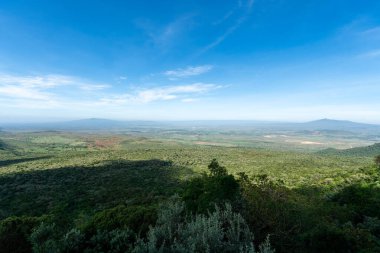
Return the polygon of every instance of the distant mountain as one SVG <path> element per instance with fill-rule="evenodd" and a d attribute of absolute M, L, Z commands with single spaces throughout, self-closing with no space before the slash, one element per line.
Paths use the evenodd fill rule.
<path fill-rule="evenodd" d="M 77 130 L 82 131 L 90 130 L 99 131 L 116 131 L 128 129 L 149 128 L 192 128 L 196 127 L 200 128 L 223 129 L 241 130 L 258 129 L 268 131 L 276 131 L 280 130 L 293 131 L 318 131 L 333 134 L 339 134 L 345 132 L 351 132 L 371 134 L 380 135 L 380 125 L 374 125 L 341 120 L 323 119 L 302 123 L 267 122 L 263 121 L 237 120 L 214 120 L 192 121 L 122 121 L 98 118 L 84 119 L 60 122 L 41 123 L 9 124 L 4 124 L 0 126 L 5 130 L 28 131 L 66 131 L 64 130 L 75 131 Z"/>
<path fill-rule="evenodd" d="M 380 125 L 361 123 L 344 120 L 324 119 L 321 119 L 313 121 L 300 123 L 284 122 L 265 122 L 252 124 L 256 129 L 280 131 L 283 130 L 290 131 L 294 131 L 300 133 L 313 133 L 317 131 L 326 134 L 336 135 L 345 134 L 353 134 L 358 133 L 367 135 L 372 134 L 376 136 L 380 136 Z"/>
<path fill-rule="evenodd" d="M 360 123 L 345 120 L 323 119 L 319 119 L 321 120 L 317 120 L 299 124 L 299 127 L 302 128 L 306 130 L 323 130 L 344 131 L 367 131 L 376 130 L 380 131 L 380 125 L 379 125 Z"/>
<path fill-rule="evenodd" d="M 354 156 L 361 156 L 374 157 L 378 155 L 380 155 L 380 143 L 377 143 L 372 145 L 363 147 L 359 147 L 347 149 L 340 150 L 332 148 L 326 149 L 318 152 L 319 154 L 328 155 L 335 155 Z"/>
<path fill-rule="evenodd" d="M 303 125 L 312 127 L 325 128 L 339 128 L 337 127 L 344 128 L 354 128 L 373 127 L 380 127 L 379 125 L 367 124 L 363 123 L 359 123 L 351 121 L 345 120 L 344 120 L 324 119 L 321 119 L 317 120 L 304 123 L 303 124 Z"/>
<path fill-rule="evenodd" d="M 127 122 L 114 120 L 105 119 L 97 118 L 88 118 L 90 119 L 85 119 L 70 121 L 60 123 L 58 129 L 62 128 L 63 129 L 82 129 L 86 130 L 91 129 L 105 129 L 109 128 L 113 129 L 116 128 L 125 127 L 128 125 Z"/>

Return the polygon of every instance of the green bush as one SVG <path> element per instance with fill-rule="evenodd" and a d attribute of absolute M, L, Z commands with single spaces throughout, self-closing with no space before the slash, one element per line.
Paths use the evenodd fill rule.
<path fill-rule="evenodd" d="M 59 239 L 59 235 L 56 227 L 54 223 L 48 223 L 42 222 L 38 227 L 34 229 L 30 237 L 30 240 L 32 244 L 33 252 L 36 253 L 59 253 L 60 251 Z"/>
<path fill-rule="evenodd" d="M 368 183 L 364 182 L 347 186 L 342 189 L 336 194 L 332 198 L 332 200 L 345 207 L 351 210 L 356 213 L 356 218 L 355 222 L 362 222 L 365 216 L 374 217 L 380 217 L 380 186 L 378 182 L 372 182 Z"/>
<path fill-rule="evenodd" d="M 375 163 L 379 170 L 380 170 L 380 155 L 377 155 L 375 158 Z"/>
<path fill-rule="evenodd" d="M 72 229 L 64 235 L 61 241 L 61 244 L 62 252 L 69 253 L 82 252 L 84 246 L 85 236 L 77 229 Z"/>
<path fill-rule="evenodd" d="M 55 224 L 43 223 L 33 231 L 30 237 L 34 253 L 56 253 L 60 252 L 71 253 L 76 253 L 83 252 L 90 253 L 107 252 L 111 253 L 142 252 L 182 252 L 186 253 L 201 252 L 255 252 L 255 248 L 253 242 L 253 236 L 247 224 L 241 215 L 232 211 L 231 205 L 227 204 L 222 208 L 216 206 L 214 211 L 207 214 L 187 215 L 185 209 L 185 205 L 178 196 L 174 196 L 167 202 L 161 205 L 157 215 L 157 222 L 155 226 L 151 226 L 146 236 L 139 235 L 137 238 L 135 233 L 128 228 L 108 230 L 98 230 L 95 234 L 90 237 L 86 237 L 82 232 L 76 229 L 72 229 L 68 232 L 63 234 L 57 230 Z M 266 253 L 273 253 L 268 238 L 264 243 L 258 247 L 259 252 Z"/>
<path fill-rule="evenodd" d="M 95 214 L 93 217 L 84 228 L 85 233 L 88 234 L 88 233 L 92 234 L 99 230 L 103 230 L 108 231 L 116 229 L 122 229 L 129 228 L 138 233 L 145 234 L 148 230 L 150 225 L 154 225 L 157 218 L 156 212 L 156 208 L 153 206 L 128 206 L 120 205 L 113 208 L 104 210 L 100 212 Z"/>
<path fill-rule="evenodd" d="M 350 222 L 341 225 L 334 223 L 328 223 L 324 222 L 319 224 L 313 229 L 307 232 L 304 239 L 305 244 L 303 248 L 309 252 L 329 252 L 333 253 L 346 252 L 380 252 L 380 241 L 367 226 L 375 225 L 376 228 L 379 224 L 360 224 L 356 227 Z M 371 223 L 373 220 L 367 222 Z"/>
<path fill-rule="evenodd" d="M 41 218 L 23 216 L 21 217 L 10 217 L 0 222 L 0 251 L 6 253 L 6 252 L 13 253 L 24 253 L 31 252 L 32 246 L 29 241 L 29 237 L 32 232 L 32 229 L 40 224 Z"/>
<path fill-rule="evenodd" d="M 255 252 L 255 248 L 253 244 L 253 235 L 250 231 L 248 226 L 241 215 L 233 212 L 231 206 L 227 204 L 223 209 L 216 207 L 215 211 L 206 215 L 200 214 L 187 217 L 185 214 L 185 204 L 176 197 L 161 207 L 158 214 L 157 224 L 149 230 L 146 240 L 140 238 L 134 250 L 135 253 L 142 252 L 181 252 L 185 253 L 202 252 Z M 268 253 L 274 252 L 270 247 L 269 243 L 261 245 L 259 252 Z"/>
<path fill-rule="evenodd" d="M 99 230 L 89 241 L 85 250 L 86 253 L 96 253 L 100 252 L 115 253 L 124 253 L 131 252 L 133 248 L 133 244 L 135 241 L 135 234 L 131 230 L 127 229 L 116 229 L 111 231 L 103 231 Z"/>
<path fill-rule="evenodd" d="M 97 253 L 101 252 L 114 253 L 123 253 L 130 252 L 133 248 L 133 244 L 136 240 L 135 233 L 129 229 L 116 229 L 109 231 L 99 230 L 88 239 L 82 232 L 75 228 L 62 235 L 57 230 L 55 224 L 42 223 L 39 227 L 34 230 L 30 237 L 32 244 L 34 253 L 79 253 L 83 252 L 90 253 Z"/>
<path fill-rule="evenodd" d="M 252 229 L 256 236 L 256 241 L 259 243 L 265 242 L 267 234 L 271 234 L 274 246 L 282 251 L 292 249 L 296 246 L 296 235 L 300 232 L 302 207 L 296 205 L 297 197 L 294 192 L 284 186 L 283 183 L 277 180 L 272 180 L 266 175 L 259 175 L 249 179 L 244 173 L 239 175 L 239 180 L 243 202 L 242 214 L 245 218 Z"/>
<path fill-rule="evenodd" d="M 210 172 L 209 174 L 203 174 L 202 176 L 191 179 L 185 187 L 182 195 L 184 202 L 185 200 L 187 210 L 197 213 L 206 213 L 208 210 L 212 210 L 216 204 L 221 204 L 227 201 L 227 202 L 234 203 L 239 199 L 239 186 L 238 182 L 233 175 L 229 175 L 224 167 L 220 166 L 214 158 L 208 167 Z"/>
<path fill-rule="evenodd" d="M 368 230 L 369 231 L 380 240 L 380 219 L 377 217 L 365 217 L 363 223 L 359 224 L 359 226 L 363 228 Z M 379 241 L 379 245 L 380 247 L 380 243 Z"/>
<path fill-rule="evenodd" d="M 220 177 L 228 175 L 227 169 L 223 166 L 219 165 L 218 161 L 215 159 L 214 158 L 208 166 L 208 169 L 211 175 L 212 176 L 216 177 Z"/>

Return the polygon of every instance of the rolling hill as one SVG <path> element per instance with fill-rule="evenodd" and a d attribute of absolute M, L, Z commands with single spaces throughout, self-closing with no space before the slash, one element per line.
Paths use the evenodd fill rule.
<path fill-rule="evenodd" d="M 374 157 L 378 155 L 380 155 L 380 143 L 377 143 L 372 145 L 363 147 L 358 147 L 347 149 L 340 150 L 332 148 L 326 149 L 318 152 L 319 154 L 328 155 L 335 155 L 354 156 L 359 156 Z"/>

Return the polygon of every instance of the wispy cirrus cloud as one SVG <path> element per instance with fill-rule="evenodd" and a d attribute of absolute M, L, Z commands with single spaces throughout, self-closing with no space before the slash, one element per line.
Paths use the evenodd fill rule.
<path fill-rule="evenodd" d="M 380 26 L 368 26 L 366 20 L 362 18 L 358 18 L 348 23 L 337 30 L 337 35 L 336 33 L 335 38 L 338 38 L 346 40 L 349 39 L 349 40 L 357 43 L 361 43 L 362 44 L 359 45 L 363 45 L 362 43 L 370 44 L 377 45 L 380 39 Z"/>
<path fill-rule="evenodd" d="M 337 33 L 333 38 L 335 40 L 334 43 L 339 43 L 344 41 L 344 43 L 350 43 L 352 47 L 356 48 L 357 52 L 351 56 L 358 59 L 371 59 L 380 57 L 380 50 L 379 46 L 380 38 L 380 26 L 368 26 L 364 19 L 357 19 L 340 28 Z"/>
<path fill-rule="evenodd" d="M 178 40 L 181 36 L 180 35 L 191 27 L 193 14 L 188 14 L 182 16 L 163 26 L 159 27 L 155 23 L 151 21 L 146 19 L 138 20 L 136 21 L 136 25 L 143 30 L 153 44 L 163 50 L 167 49 L 174 44 L 174 42 Z"/>
<path fill-rule="evenodd" d="M 380 36 L 380 26 L 375 26 L 360 32 L 361 35 L 364 36 L 368 36 L 373 38 L 376 37 L 374 38 L 379 38 Z"/>
<path fill-rule="evenodd" d="M 202 65 L 200 66 L 189 66 L 185 68 L 180 68 L 173 70 L 169 70 L 164 72 L 164 76 L 165 75 L 170 78 L 168 79 L 175 80 L 181 78 L 185 78 L 187 77 L 200 75 L 209 72 L 211 69 L 212 71 L 213 66 L 211 65 Z"/>
<path fill-rule="evenodd" d="M 380 49 L 376 49 L 378 50 L 373 50 L 363 53 L 359 55 L 358 54 L 358 58 L 362 58 L 367 59 L 377 58 L 380 57 Z"/>
<path fill-rule="evenodd" d="M 131 103 L 143 104 L 152 102 L 157 101 L 164 101 L 178 99 L 186 100 L 188 95 L 199 95 L 210 91 L 216 89 L 223 87 L 215 84 L 199 83 L 194 83 L 187 85 L 171 86 L 167 86 L 136 91 L 135 93 L 129 93 L 112 97 L 102 98 L 99 102 L 106 104 L 110 104 L 121 105 Z M 194 98 L 191 99 L 195 100 Z"/>
<path fill-rule="evenodd" d="M 240 0 L 238 2 L 238 6 L 234 9 L 233 10 L 228 12 L 223 18 L 215 23 L 215 22 L 212 24 L 219 24 L 230 18 L 235 12 L 239 12 L 240 13 L 231 25 L 218 37 L 213 41 L 201 49 L 196 55 L 198 56 L 202 54 L 215 47 L 221 43 L 230 35 L 236 30 L 246 21 L 250 14 L 254 3 L 254 0 L 248 0 L 244 2 Z"/>

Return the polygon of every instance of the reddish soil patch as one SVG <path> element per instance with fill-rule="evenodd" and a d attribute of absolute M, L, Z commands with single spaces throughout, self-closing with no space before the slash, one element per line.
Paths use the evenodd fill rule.
<path fill-rule="evenodd" d="M 105 138 L 92 140 L 88 141 L 88 147 L 91 148 L 111 148 L 116 146 L 122 141 L 121 138 L 117 137 L 111 137 L 109 138 Z"/>

